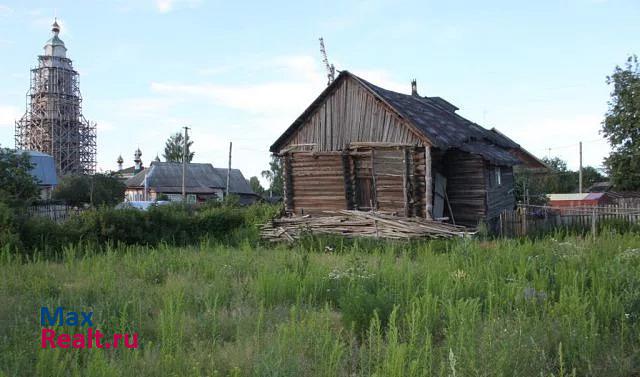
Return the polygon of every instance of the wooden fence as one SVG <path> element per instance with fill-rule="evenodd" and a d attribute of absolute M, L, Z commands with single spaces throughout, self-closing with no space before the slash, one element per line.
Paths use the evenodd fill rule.
<path fill-rule="evenodd" d="M 72 216 L 83 212 L 86 210 L 85 208 L 77 207 L 61 204 L 38 204 L 30 206 L 26 209 L 27 216 L 35 216 L 48 218 L 57 222 L 62 222 L 66 220 Z"/>
<path fill-rule="evenodd" d="M 497 228 L 499 235 L 507 237 L 514 237 L 547 233 L 563 229 L 579 230 L 583 231 L 588 230 L 595 234 L 599 223 L 606 221 L 618 221 L 632 223 L 640 223 L 640 208 L 623 205 L 611 205 L 596 207 L 572 207 L 562 208 L 542 206 L 526 206 L 522 205 L 515 210 L 502 212 L 498 220 Z"/>

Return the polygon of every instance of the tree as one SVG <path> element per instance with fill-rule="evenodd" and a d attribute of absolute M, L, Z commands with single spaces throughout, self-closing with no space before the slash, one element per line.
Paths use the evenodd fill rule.
<path fill-rule="evenodd" d="M 613 182 L 619 190 L 635 190 L 640 189 L 640 68 L 637 57 L 633 55 L 628 58 L 624 67 L 616 66 L 613 74 L 607 77 L 607 84 L 613 86 L 608 111 L 602 125 L 601 133 L 607 138 L 612 148 L 612 152 L 605 160 L 605 165 Z"/>
<path fill-rule="evenodd" d="M 578 192 L 579 188 L 579 172 L 575 171 L 569 170 L 565 161 L 557 157 L 549 158 L 546 157 L 542 159 L 544 163 L 550 167 L 553 171 L 546 173 L 538 173 L 523 169 L 515 173 L 515 194 L 517 202 L 525 202 L 527 201 L 531 204 L 545 204 L 547 201 L 546 195 L 552 193 L 571 193 Z M 594 183 L 602 181 L 606 179 L 596 168 L 589 166 L 583 167 L 583 192 Z"/>
<path fill-rule="evenodd" d="M 521 169 L 514 172 L 514 180 L 515 178 L 514 191 L 516 202 L 535 205 L 543 205 L 547 204 L 548 200 L 546 196 L 549 192 L 547 187 L 545 187 L 545 182 L 547 173 L 539 173 L 533 172 L 527 169 Z"/>
<path fill-rule="evenodd" d="M 106 205 L 114 205 L 120 202 L 124 199 L 125 185 L 113 175 L 107 174 L 96 174 L 94 175 L 74 175 L 66 176 L 61 179 L 59 184 L 54 190 L 52 195 L 53 199 L 65 201 L 68 205 L 79 205 L 87 203 L 95 206 Z"/>
<path fill-rule="evenodd" d="M 38 187 L 35 179 L 30 172 L 33 166 L 30 161 L 29 155 L 25 153 L 18 153 L 10 149 L 0 147 L 0 200 L 1 200 L 12 206 L 21 204 L 38 196 Z"/>
<path fill-rule="evenodd" d="M 283 190 L 284 182 L 283 175 L 282 166 L 280 158 L 276 156 L 272 156 L 271 160 L 269 164 L 269 170 L 262 171 L 261 175 L 269 181 L 269 191 L 270 195 L 274 195 L 279 196 L 283 195 Z"/>
<path fill-rule="evenodd" d="M 254 193 L 255 193 L 259 195 L 263 195 L 265 191 L 265 190 L 262 186 L 257 176 L 253 176 L 249 178 L 249 183 Z"/>
<path fill-rule="evenodd" d="M 591 166 L 583 167 L 583 192 L 587 190 L 589 187 L 598 182 L 601 182 L 607 180 L 607 177 L 602 174 L 595 168 Z"/>
<path fill-rule="evenodd" d="M 163 156 L 167 162 L 183 162 L 184 137 L 182 133 L 178 132 L 169 137 L 165 144 Z M 190 150 L 193 142 L 187 134 L 186 157 L 186 162 L 189 163 L 191 162 L 193 158 L 195 153 Z"/>
<path fill-rule="evenodd" d="M 546 157 L 541 160 L 552 169 L 551 173 L 543 177 L 542 188 L 543 192 L 548 193 L 572 193 L 578 191 L 578 186 L 579 180 L 578 173 L 567 169 L 567 162 L 557 157 L 550 158 Z"/>

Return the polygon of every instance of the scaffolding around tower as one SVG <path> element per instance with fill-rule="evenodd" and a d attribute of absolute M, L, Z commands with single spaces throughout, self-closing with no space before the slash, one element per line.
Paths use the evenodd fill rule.
<path fill-rule="evenodd" d="M 26 96 L 26 111 L 22 118 L 15 124 L 15 149 L 39 151 L 53 156 L 58 174 L 62 175 L 73 174 L 93 174 L 96 168 L 96 124 L 85 119 L 82 113 L 82 99 L 79 88 L 79 74 L 73 68 L 71 60 L 66 57 L 66 47 L 58 37 L 59 27 L 55 22 L 53 28 L 54 35 L 45 46 L 45 54 L 38 57 L 38 66 L 31 70 L 30 88 Z"/>

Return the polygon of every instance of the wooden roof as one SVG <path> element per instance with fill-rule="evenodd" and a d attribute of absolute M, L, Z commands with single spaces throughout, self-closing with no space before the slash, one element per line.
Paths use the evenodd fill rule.
<path fill-rule="evenodd" d="M 270 152 L 277 152 L 297 130 L 344 80 L 351 78 L 360 84 L 382 102 L 392 109 L 398 116 L 406 121 L 408 127 L 416 131 L 433 146 L 443 150 L 452 149 L 458 149 L 480 155 L 487 160 L 497 164 L 514 165 L 524 162 L 508 151 L 512 149 L 520 149 L 519 145 L 500 133 L 488 130 L 455 113 L 456 107 L 440 97 L 424 97 L 399 93 L 379 87 L 347 71 L 342 71 L 338 78 L 319 95 L 311 104 L 276 141 L 270 148 Z"/>

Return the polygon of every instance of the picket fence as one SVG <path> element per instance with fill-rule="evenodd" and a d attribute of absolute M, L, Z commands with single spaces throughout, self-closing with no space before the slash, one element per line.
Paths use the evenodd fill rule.
<path fill-rule="evenodd" d="M 77 207 L 61 204 L 37 204 L 35 205 L 29 206 L 26 210 L 27 215 L 35 217 L 45 217 L 57 222 L 62 222 L 66 220 L 72 216 L 79 214 L 87 210 L 81 207 Z"/>
<path fill-rule="evenodd" d="M 640 223 L 640 208 L 623 205 L 609 205 L 593 207 L 568 207 L 562 208 L 545 206 L 521 205 L 515 210 L 501 212 L 498 222 L 497 227 L 500 236 L 515 237 L 547 233 L 562 229 L 589 230 L 595 235 L 599 223 L 606 221 L 618 221 L 632 223 Z"/>

